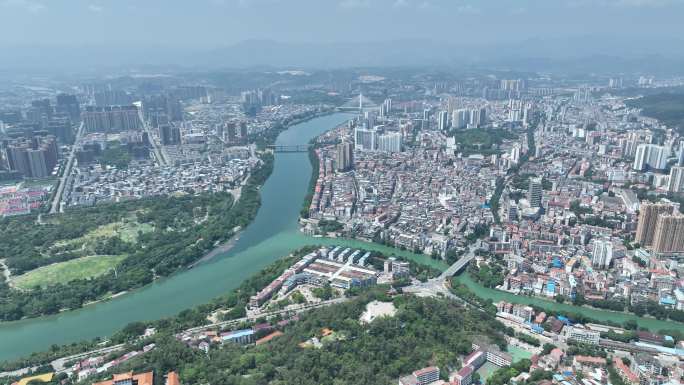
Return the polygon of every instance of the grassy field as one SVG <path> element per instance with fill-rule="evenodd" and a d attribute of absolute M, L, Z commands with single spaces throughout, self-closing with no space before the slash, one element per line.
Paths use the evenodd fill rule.
<path fill-rule="evenodd" d="M 132 219 L 127 219 L 119 222 L 116 222 L 101 226 L 89 232 L 81 237 L 61 242 L 56 243 L 57 246 L 70 245 L 91 245 L 99 239 L 106 238 L 110 238 L 114 236 L 119 236 L 124 242 L 136 242 L 137 240 L 138 232 L 146 233 L 153 230 L 153 226 L 146 223 L 139 223 Z"/>
<path fill-rule="evenodd" d="M 121 255 L 119 256 L 90 256 L 79 258 L 42 267 L 12 278 L 12 285 L 22 289 L 29 289 L 36 286 L 45 286 L 60 283 L 66 283 L 73 280 L 94 277 L 105 273 L 122 261 L 127 256 Z"/>

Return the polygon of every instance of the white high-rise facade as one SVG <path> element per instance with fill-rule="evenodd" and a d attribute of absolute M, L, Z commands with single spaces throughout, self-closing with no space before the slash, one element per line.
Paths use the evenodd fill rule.
<path fill-rule="evenodd" d="M 668 185 L 668 191 L 677 193 L 684 192 L 684 166 L 673 166 L 670 171 Z"/>
<path fill-rule="evenodd" d="M 667 162 L 668 152 L 665 147 L 652 144 L 640 144 L 637 148 L 633 165 L 633 169 L 639 171 L 644 171 L 647 167 L 653 169 L 664 169 Z"/>
<path fill-rule="evenodd" d="M 355 149 L 365 151 L 374 151 L 377 147 L 377 139 L 378 135 L 376 131 L 372 129 L 367 129 L 356 127 L 354 133 Z"/>
<path fill-rule="evenodd" d="M 613 257 L 613 243 L 609 240 L 595 240 L 594 243 L 592 255 L 592 266 L 599 268 L 607 268 L 610 264 Z"/>
<path fill-rule="evenodd" d="M 378 145 L 377 149 L 380 151 L 391 152 L 402 152 L 402 137 L 401 133 L 397 132 L 389 132 L 378 136 Z"/>
<path fill-rule="evenodd" d="M 441 131 L 446 131 L 448 127 L 448 112 L 446 111 L 439 111 L 438 118 L 438 129 Z"/>
<path fill-rule="evenodd" d="M 452 116 L 452 128 L 457 129 L 462 129 L 466 128 L 470 120 L 470 111 L 467 109 L 458 109 L 453 111 Z"/>

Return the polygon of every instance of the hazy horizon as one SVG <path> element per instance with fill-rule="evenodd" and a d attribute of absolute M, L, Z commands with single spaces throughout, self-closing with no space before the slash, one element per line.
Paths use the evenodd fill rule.
<path fill-rule="evenodd" d="M 5 53 L 0 68 L 41 68 L 131 65 L 158 65 L 240 67 L 267 65 L 275 66 L 336 67 L 355 65 L 428 65 L 497 63 L 503 60 L 579 58 L 600 55 L 634 59 L 657 55 L 680 62 L 684 55 L 684 25 L 680 22 L 684 11 L 684 0 L 546 0 L 494 1 L 450 0 L 199 0 L 192 2 L 175 0 L 138 2 L 133 0 L 76 0 L 65 2 L 46 0 L 0 0 L 0 47 Z"/>

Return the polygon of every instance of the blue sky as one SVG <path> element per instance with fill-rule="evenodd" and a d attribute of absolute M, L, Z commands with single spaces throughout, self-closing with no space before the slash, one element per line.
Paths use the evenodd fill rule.
<path fill-rule="evenodd" d="M 565 38 L 578 36 L 627 37 L 640 35 L 650 38 L 679 38 L 684 35 L 684 0 L 369 0 L 42 0 L 0 0 L 0 45 L 67 45 L 100 44 L 217 47 L 251 39 L 274 40 L 284 42 L 347 42 L 400 40 L 410 38 L 472 44 L 517 42 L 535 38 Z"/>

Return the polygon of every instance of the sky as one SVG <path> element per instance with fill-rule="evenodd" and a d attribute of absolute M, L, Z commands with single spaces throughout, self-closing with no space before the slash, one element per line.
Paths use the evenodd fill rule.
<path fill-rule="evenodd" d="M 328 43 L 332 42 L 393 41 L 408 39 L 421 39 L 458 44 L 502 44 L 542 39 L 563 39 L 577 37 L 611 37 L 623 39 L 640 36 L 649 41 L 684 37 L 684 0 L 0 0 L 0 46 L 54 46 L 113 45 L 213 48 L 227 46 L 247 40 L 271 40 L 290 43 Z"/>

